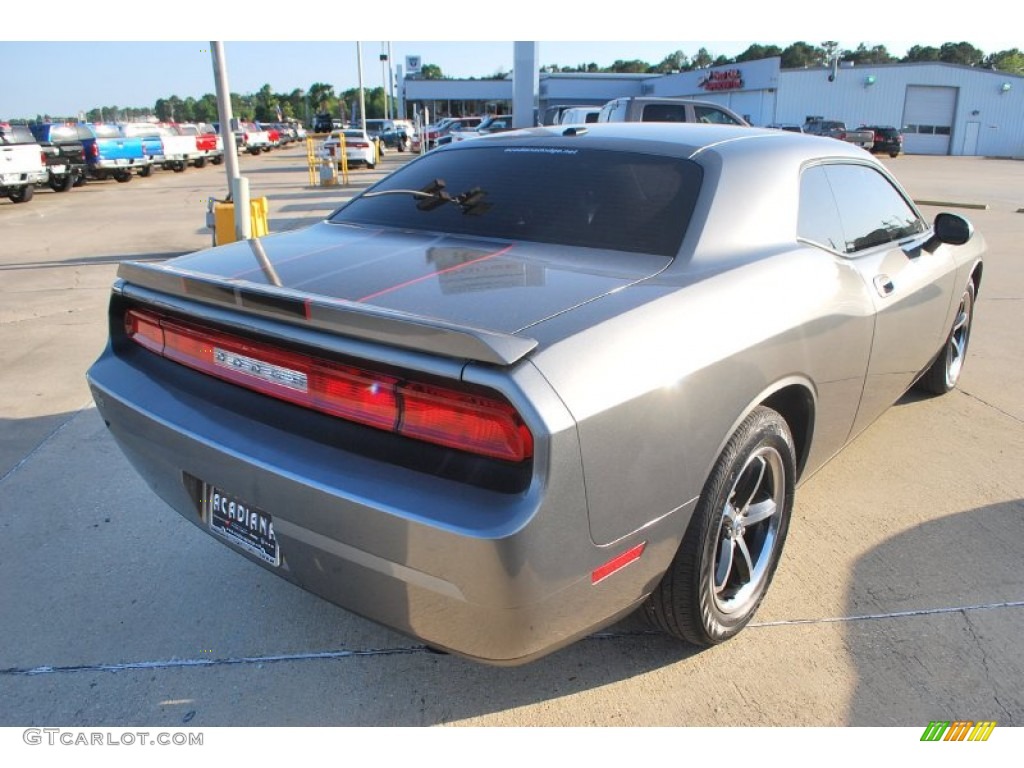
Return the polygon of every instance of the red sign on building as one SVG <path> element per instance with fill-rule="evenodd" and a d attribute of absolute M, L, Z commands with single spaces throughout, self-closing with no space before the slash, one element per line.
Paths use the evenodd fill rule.
<path fill-rule="evenodd" d="M 698 86 L 708 91 L 713 91 L 737 89 L 742 88 L 744 85 L 740 69 L 730 69 L 710 72 L 700 79 Z"/>

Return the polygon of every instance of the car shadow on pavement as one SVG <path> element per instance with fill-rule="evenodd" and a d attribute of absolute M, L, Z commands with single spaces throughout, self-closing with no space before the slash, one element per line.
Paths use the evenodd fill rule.
<path fill-rule="evenodd" d="M 849 711 L 849 726 L 925 726 L 932 720 L 995 720 L 1001 725 L 1024 726 L 1024 657 L 1019 653 L 1024 617 L 1024 499 L 994 504 L 927 522 L 891 538 L 867 552 L 856 563 L 847 600 L 846 644 L 857 671 L 857 685 Z"/>

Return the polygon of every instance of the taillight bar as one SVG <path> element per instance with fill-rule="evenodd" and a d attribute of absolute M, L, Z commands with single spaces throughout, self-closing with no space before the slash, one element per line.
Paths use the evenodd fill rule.
<path fill-rule="evenodd" d="M 263 394 L 346 420 L 442 446 L 517 463 L 533 456 L 532 435 L 513 406 L 503 399 L 395 376 L 288 350 L 148 312 L 131 309 L 125 313 L 125 334 L 139 345 L 159 355 L 215 377 Z"/>

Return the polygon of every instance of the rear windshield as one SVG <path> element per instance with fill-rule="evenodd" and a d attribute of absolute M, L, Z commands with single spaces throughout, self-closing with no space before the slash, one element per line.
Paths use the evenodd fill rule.
<path fill-rule="evenodd" d="M 701 169 L 692 161 L 671 157 L 619 151 L 544 147 L 513 147 L 502 144 L 495 146 L 474 146 L 429 154 L 407 165 L 334 214 L 329 221 L 513 240 L 522 240 L 670 256 L 676 254 L 689 221 L 701 183 Z M 452 197 L 467 196 L 462 204 L 440 202 L 437 193 L 427 199 L 436 180 L 444 181 L 444 191 Z M 396 193 L 371 196 L 390 189 Z"/>
<path fill-rule="evenodd" d="M 4 145 L 25 144 L 35 144 L 37 140 L 28 127 L 17 125 L 16 126 L 0 127 L 0 140 Z"/>
<path fill-rule="evenodd" d="M 78 133 L 75 126 L 52 126 L 50 129 L 50 141 L 78 141 Z"/>
<path fill-rule="evenodd" d="M 96 125 L 91 128 L 97 138 L 121 138 L 121 131 L 115 126 L 109 125 Z"/>

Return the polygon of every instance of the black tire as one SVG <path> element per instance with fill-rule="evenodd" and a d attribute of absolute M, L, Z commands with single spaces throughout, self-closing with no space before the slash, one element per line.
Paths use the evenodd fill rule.
<path fill-rule="evenodd" d="M 936 395 L 946 394 L 956 387 L 961 375 L 968 348 L 973 321 L 976 296 L 976 288 L 972 278 L 965 288 L 951 329 L 941 350 L 930 366 L 914 385 L 917 389 Z"/>
<path fill-rule="evenodd" d="M 147 164 L 140 169 L 138 173 L 140 177 L 148 177 L 152 175 L 153 169 L 153 164 Z M 118 179 L 119 181 L 122 179 Z"/>
<path fill-rule="evenodd" d="M 212 164 L 216 165 L 220 165 L 223 161 L 223 156 L 216 156 L 211 159 Z"/>
<path fill-rule="evenodd" d="M 131 181 L 133 177 L 131 172 L 122 170 L 114 173 L 114 179 L 119 183 L 126 183 Z M 153 166 L 148 166 L 146 167 L 150 168 Z"/>
<path fill-rule="evenodd" d="M 263 153 L 269 153 L 273 147 L 269 146 L 265 146 L 261 148 Z"/>
<path fill-rule="evenodd" d="M 74 181 L 73 186 L 77 188 L 85 185 L 87 181 L 86 175 L 83 174 L 76 176 Z"/>
<path fill-rule="evenodd" d="M 899 156 L 899 153 L 897 152 L 890 152 L 890 156 L 891 158 L 895 158 Z"/>
<path fill-rule="evenodd" d="M 55 192 L 65 192 L 71 189 L 75 182 L 75 177 L 69 173 L 62 176 L 52 177 L 49 181 L 50 188 Z"/>
<path fill-rule="evenodd" d="M 253 147 L 248 149 L 249 153 L 254 156 L 259 155 L 261 151 L 259 147 Z"/>
<path fill-rule="evenodd" d="M 182 161 L 183 162 L 175 162 L 173 165 L 173 172 L 178 173 L 184 172 L 186 168 L 186 164 Z"/>
<path fill-rule="evenodd" d="M 195 168 L 199 169 L 204 167 L 206 163 L 206 158 L 202 157 L 196 159 L 193 164 Z"/>
<path fill-rule="evenodd" d="M 771 582 L 786 538 L 794 497 L 796 462 L 793 441 L 786 421 L 775 411 L 764 406 L 756 408 L 736 430 L 718 459 L 704 487 L 678 552 L 657 588 L 644 603 L 642 613 L 657 628 L 680 639 L 702 646 L 716 645 L 736 635 L 751 621 Z"/>
<path fill-rule="evenodd" d="M 24 203 L 30 201 L 34 195 L 34 189 L 33 185 L 29 184 L 10 192 L 9 197 L 12 202 L 17 203 Z"/>

